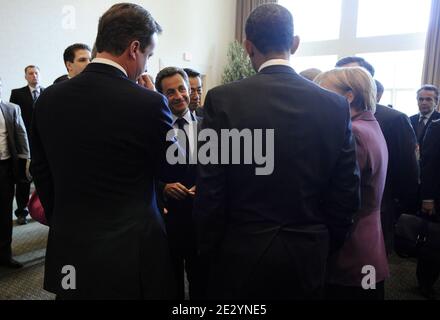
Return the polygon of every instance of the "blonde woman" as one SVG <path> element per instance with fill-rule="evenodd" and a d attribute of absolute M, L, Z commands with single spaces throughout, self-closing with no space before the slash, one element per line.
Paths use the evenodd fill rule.
<path fill-rule="evenodd" d="M 361 207 L 355 216 L 353 228 L 342 249 L 330 256 L 327 275 L 327 297 L 334 299 L 370 299 L 379 300 L 384 299 L 384 280 L 389 277 L 389 271 L 381 226 L 380 209 L 387 171 L 388 153 L 386 143 L 379 125 L 374 116 L 376 101 L 376 86 L 372 78 L 365 69 L 359 67 L 339 68 L 321 74 L 314 80 L 322 87 L 346 97 L 350 105 L 353 133 L 356 143 L 356 154 L 361 174 Z"/>

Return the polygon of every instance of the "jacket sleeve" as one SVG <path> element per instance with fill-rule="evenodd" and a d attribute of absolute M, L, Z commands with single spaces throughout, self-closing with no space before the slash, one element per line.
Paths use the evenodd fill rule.
<path fill-rule="evenodd" d="M 402 114 L 393 121 L 391 132 L 391 140 L 388 144 L 390 157 L 389 162 L 394 165 L 389 166 L 390 171 L 389 176 L 391 180 L 393 198 L 398 200 L 402 207 L 410 212 L 415 210 L 417 206 L 418 197 L 419 177 L 420 173 L 418 160 L 416 155 L 417 141 L 414 131 L 407 116 Z"/>
<path fill-rule="evenodd" d="M 18 158 L 23 159 L 30 159 L 30 155 L 29 144 L 28 138 L 25 126 L 21 115 L 21 111 L 18 106 L 14 106 L 14 128 L 16 149 Z"/>
<path fill-rule="evenodd" d="M 54 201 L 54 186 L 50 167 L 42 141 L 40 134 L 40 127 L 47 123 L 47 118 L 45 112 L 45 101 L 44 96 L 38 99 L 35 106 L 35 110 L 33 114 L 31 144 L 31 172 L 40 200 L 45 211 L 45 215 L 47 220 L 50 224 L 53 213 Z"/>
<path fill-rule="evenodd" d="M 435 122 L 428 127 L 423 144 L 421 159 L 421 200 L 439 200 L 440 193 L 439 184 L 440 186 L 439 177 L 439 170 L 438 166 L 440 162 L 440 122 Z"/>
<path fill-rule="evenodd" d="M 353 137 L 349 109 L 347 106 L 345 120 L 345 132 L 343 144 L 328 187 L 324 197 L 324 201 L 322 207 L 325 213 L 327 225 L 329 229 L 330 237 L 330 251 L 333 252 L 337 250 L 342 246 L 346 239 L 353 222 L 353 218 L 360 205 L 360 175 L 356 155 L 355 141 Z"/>

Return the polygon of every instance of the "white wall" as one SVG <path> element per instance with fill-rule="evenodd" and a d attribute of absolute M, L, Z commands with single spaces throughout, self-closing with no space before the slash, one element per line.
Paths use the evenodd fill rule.
<path fill-rule="evenodd" d="M 98 19 L 111 5 L 122 1 L 100 0 L 44 0 L 40 1 L 18 0 L 0 0 L 0 75 L 3 85 L 3 100 L 9 100 L 11 89 L 26 85 L 24 78 L 24 67 L 33 63 L 41 68 L 42 86 L 48 86 L 59 76 L 66 73 L 63 62 L 62 53 L 67 46 L 76 42 L 82 42 L 92 46 L 96 37 Z M 149 71 L 154 77 L 160 69 L 167 66 L 192 67 L 206 74 L 206 85 L 208 89 L 220 84 L 222 72 L 227 60 L 227 45 L 234 40 L 236 0 L 144 0 L 132 2 L 145 6 L 164 29 L 154 56 L 148 64 Z M 65 28 L 71 22 L 72 12 L 75 13 L 75 26 L 74 30 Z M 187 62 L 183 60 L 184 51 L 192 54 L 192 62 Z"/>

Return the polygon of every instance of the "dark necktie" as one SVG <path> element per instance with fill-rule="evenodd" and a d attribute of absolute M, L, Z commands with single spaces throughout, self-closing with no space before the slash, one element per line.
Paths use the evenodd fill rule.
<path fill-rule="evenodd" d="M 425 127 L 425 121 L 426 117 L 425 116 L 421 116 L 417 128 L 417 139 L 420 141 L 422 137 Z"/>
<path fill-rule="evenodd" d="M 37 90 L 35 90 L 31 93 L 33 93 L 33 101 L 35 102 L 37 100 L 38 96 L 37 94 L 38 94 Z"/>
<path fill-rule="evenodd" d="M 190 150 L 189 139 L 184 128 L 185 124 L 187 124 L 187 122 L 184 118 L 180 118 L 176 120 L 176 122 L 178 126 L 179 132 L 178 130 L 177 138 L 179 142 L 179 144 L 184 142 L 185 140 L 185 148 L 183 148 L 183 145 L 181 145 L 182 149 L 184 149 L 186 162 L 186 164 L 189 164 L 189 154 Z"/>

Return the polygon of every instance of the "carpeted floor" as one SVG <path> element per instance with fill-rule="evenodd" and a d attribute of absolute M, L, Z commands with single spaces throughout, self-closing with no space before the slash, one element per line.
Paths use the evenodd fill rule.
<path fill-rule="evenodd" d="M 25 264 L 25 268 L 13 271 L 2 268 L 0 268 L 0 300 L 51 300 L 55 297 L 42 289 L 44 269 L 44 259 L 48 228 L 33 221 L 26 226 L 14 226 L 13 245 L 13 252 L 16 259 Z M 391 277 L 386 283 L 386 300 L 423 300 L 417 290 L 417 283 L 415 273 L 416 264 L 415 260 L 405 260 L 393 255 L 390 260 L 390 265 Z M 440 292 L 440 280 L 436 285 L 437 291 Z"/>

